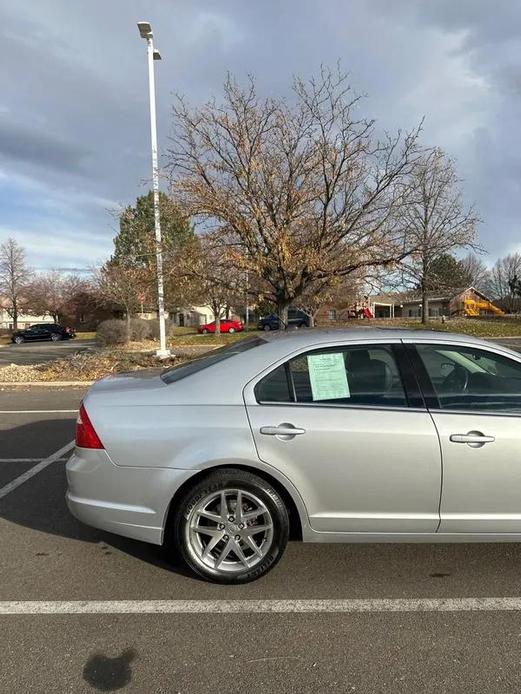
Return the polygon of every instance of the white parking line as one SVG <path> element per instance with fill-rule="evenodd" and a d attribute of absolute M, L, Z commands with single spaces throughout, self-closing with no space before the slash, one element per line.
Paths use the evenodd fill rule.
<path fill-rule="evenodd" d="M 48 457 L 44 459 L 33 467 L 1 488 L 0 489 L 0 500 L 17 488 L 25 482 L 40 472 L 48 466 L 59 459 L 71 450 L 75 446 L 75 441 L 73 440 Z"/>
<path fill-rule="evenodd" d="M 209 614 L 242 613 L 250 614 L 261 613 L 368 613 L 391 612 L 440 612 L 521 611 L 521 598 L 517 597 L 492 598 L 494 597 L 478 598 L 461 598 L 368 599 L 281 600 L 133 600 L 99 601 L 95 600 L 75 601 L 0 601 L 0 615 L 53 614 Z"/>
<path fill-rule="evenodd" d="M 0 410 L 0 414 L 40 414 L 69 413 L 78 413 L 78 408 L 74 409 L 67 409 L 45 410 L 3 410 L 5 411 Z"/>
<path fill-rule="evenodd" d="M 40 457 L 38 458 L 0 458 L 0 463 L 35 463 L 39 462 L 44 459 Z M 59 458 L 55 462 L 63 461 L 68 458 Z"/>

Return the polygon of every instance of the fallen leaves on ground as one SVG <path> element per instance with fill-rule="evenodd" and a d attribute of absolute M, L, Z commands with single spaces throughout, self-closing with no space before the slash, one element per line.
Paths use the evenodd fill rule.
<path fill-rule="evenodd" d="M 41 381 L 89 381 L 96 380 L 110 374 L 134 371 L 145 368 L 158 367 L 166 367 L 181 363 L 189 358 L 189 354 L 179 354 L 169 359 L 159 361 L 154 352 L 128 352 L 121 350 L 108 349 L 93 352 L 89 351 L 80 352 L 45 363 L 33 365 L 17 365 L 13 364 L 0 368 L 0 382 L 7 382 L 11 383 Z"/>

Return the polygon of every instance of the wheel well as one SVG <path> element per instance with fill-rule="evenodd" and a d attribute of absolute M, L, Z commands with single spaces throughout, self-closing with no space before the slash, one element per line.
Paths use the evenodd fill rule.
<path fill-rule="evenodd" d="M 176 503 L 190 487 L 212 472 L 223 468 L 243 470 L 257 475 L 273 486 L 282 499 L 288 512 L 290 527 L 289 540 L 302 541 L 302 527 L 300 517 L 296 506 L 290 494 L 280 482 L 264 471 L 241 465 L 221 465 L 199 471 L 191 477 L 179 487 L 170 503 L 165 528 L 165 542 L 167 541 L 170 529 L 172 525 L 173 512 L 176 507 Z"/>

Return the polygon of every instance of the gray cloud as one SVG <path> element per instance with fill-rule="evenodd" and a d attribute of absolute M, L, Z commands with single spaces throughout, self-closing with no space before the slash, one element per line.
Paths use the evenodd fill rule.
<path fill-rule="evenodd" d="M 62 140 L 56 136 L 43 130 L 36 130 L 25 125 L 8 120 L 0 117 L 0 157 L 11 159 L 15 162 L 20 161 L 69 173 L 80 173 L 87 152 L 76 143 Z"/>
<path fill-rule="evenodd" d="M 334 64 L 339 60 L 351 74 L 354 88 L 369 95 L 363 106 L 366 115 L 377 118 L 381 128 L 413 127 L 425 114 L 424 142 L 441 146 L 457 159 L 468 201 L 475 200 L 484 220 L 481 237 L 492 253 L 498 255 L 519 246 L 520 189 L 521 43 L 518 30 L 521 20 L 521 6 L 509 0 L 497 0 L 492 8 L 487 0 L 351 0 L 293 0 L 246 3 L 240 0 L 198 1 L 91 0 L 87 3 L 51 0 L 23 4 L 0 0 L 3 36 L 0 46 L 0 179 L 0 199 L 3 212 L 0 234 L 15 233 L 31 247 L 42 228 L 55 229 L 50 247 L 34 249 L 51 266 L 54 253 L 72 263 L 88 263 L 110 249 L 114 223 L 104 210 L 112 204 L 125 203 L 144 191 L 150 171 L 145 46 L 137 35 L 136 20 L 149 19 L 164 60 L 156 65 L 160 145 L 164 152 L 172 125 L 170 108 L 175 90 L 196 103 L 218 94 L 227 69 L 241 77 L 254 72 L 263 93 L 286 93 L 293 73 L 308 75 L 318 70 L 321 63 Z M 43 219 L 37 221 L 31 209 L 19 201 L 31 190 L 31 205 L 40 200 Z"/>

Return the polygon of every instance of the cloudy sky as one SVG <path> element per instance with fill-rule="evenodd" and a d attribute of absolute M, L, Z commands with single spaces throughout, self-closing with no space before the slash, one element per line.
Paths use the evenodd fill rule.
<path fill-rule="evenodd" d="M 339 59 L 357 91 L 367 94 L 364 111 L 386 129 L 411 128 L 425 115 L 424 143 L 441 146 L 456 159 L 468 201 L 474 201 L 484 222 L 479 233 L 492 259 L 521 247 L 521 3 L 510 0 L 267 0 L 258 3 L 241 0 L 90 0 L 82 2 L 67 0 L 0 0 L 0 242 L 11 235 L 26 247 L 31 263 L 37 268 L 88 267 L 111 253 L 115 222 L 109 211 L 129 202 L 147 189 L 150 167 L 145 44 L 139 37 L 135 22 L 149 19 L 164 60 L 156 64 L 160 147 L 164 152 L 173 125 L 170 112 L 174 92 L 181 92 L 197 103 L 218 92 L 228 69 L 242 79 L 249 71 L 256 75 L 263 93 L 285 93 L 295 72 L 304 76 L 317 72 L 321 63 L 335 65 Z"/>

